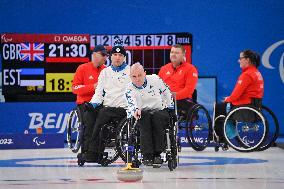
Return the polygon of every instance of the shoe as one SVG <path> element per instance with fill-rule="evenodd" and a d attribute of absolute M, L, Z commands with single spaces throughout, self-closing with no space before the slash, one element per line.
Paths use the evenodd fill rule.
<path fill-rule="evenodd" d="M 78 153 L 77 156 L 78 159 L 82 159 L 82 153 Z"/>
<path fill-rule="evenodd" d="M 147 153 L 143 155 L 143 164 L 147 166 L 152 166 L 153 164 L 153 154 L 151 153 Z"/>
<path fill-rule="evenodd" d="M 229 150 L 229 145 L 226 143 L 224 143 L 223 147 L 222 145 L 222 150 L 225 151 Z"/>
<path fill-rule="evenodd" d="M 160 156 L 156 156 L 155 158 L 154 156 L 153 168 L 160 168 L 163 163 L 163 161 Z"/>
<path fill-rule="evenodd" d="M 97 163 L 98 161 L 98 154 L 94 152 L 89 152 L 91 151 L 83 153 L 82 158 L 83 159 L 87 162 L 92 162 Z"/>
<path fill-rule="evenodd" d="M 153 164 L 153 160 L 151 159 L 143 159 L 143 164 L 146 166 L 152 166 Z"/>

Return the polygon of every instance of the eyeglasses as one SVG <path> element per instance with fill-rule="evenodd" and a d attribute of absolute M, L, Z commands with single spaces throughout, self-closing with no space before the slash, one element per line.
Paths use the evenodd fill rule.
<path fill-rule="evenodd" d="M 107 55 L 99 52 L 95 52 L 92 54 L 103 56 L 107 56 Z"/>

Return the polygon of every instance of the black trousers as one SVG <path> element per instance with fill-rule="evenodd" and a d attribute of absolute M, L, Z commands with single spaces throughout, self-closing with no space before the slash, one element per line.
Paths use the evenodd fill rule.
<path fill-rule="evenodd" d="M 196 103 L 188 99 L 184 99 L 180 100 L 177 100 L 177 108 L 179 116 L 185 117 L 183 118 L 185 119 L 187 118 L 187 114 L 188 116 L 191 112 L 192 106 L 196 104 Z"/>
<path fill-rule="evenodd" d="M 215 125 L 215 131 L 216 133 L 219 137 L 220 142 L 224 142 L 225 140 L 223 128 L 224 123 L 225 119 L 226 118 L 220 118 L 216 120 Z M 221 115 L 227 116 L 225 115 L 227 115 L 226 108 L 227 104 L 226 102 L 222 102 L 220 103 L 216 103 L 215 108 L 215 118 Z"/>
<path fill-rule="evenodd" d="M 83 152 L 87 151 L 91 140 L 92 134 L 98 113 L 100 108 L 101 108 L 100 106 L 95 109 L 93 108 L 88 108 L 84 105 L 86 104 L 80 104 L 79 106 L 78 104 L 79 114 L 79 118 L 84 126 L 83 140 L 81 144 L 81 151 Z"/>
<path fill-rule="evenodd" d="M 140 135 L 141 151 L 143 155 L 147 154 L 151 154 L 158 155 L 164 151 L 165 147 L 165 130 L 169 123 L 169 115 L 167 111 L 165 110 L 162 110 L 153 112 L 147 111 L 142 111 L 141 116 L 137 123 L 140 131 Z"/>
<path fill-rule="evenodd" d="M 237 110 L 235 113 L 231 114 L 230 118 L 239 122 L 253 122 L 257 121 L 259 117 L 258 116 L 256 113 L 250 110 Z M 262 103 L 262 99 L 253 99 L 251 103 L 249 104 L 237 105 L 235 106 L 231 104 L 230 107 L 230 111 L 242 106 L 246 107 L 250 107 L 254 108 L 258 110 L 261 110 Z M 221 141 L 224 141 L 225 140 L 223 128 L 225 118 L 219 118 L 215 123 L 215 131 L 216 133 L 219 137 Z M 227 116 L 227 112 L 226 109 L 227 103 L 225 102 L 220 102 L 222 103 L 217 103 L 215 109 L 215 118 L 219 116 L 219 115 L 223 115 Z"/>
<path fill-rule="evenodd" d="M 122 120 L 125 116 L 126 118 L 126 111 L 124 108 L 108 107 L 101 107 L 98 113 L 92 134 L 88 149 L 88 151 L 97 153 L 101 153 L 102 151 L 102 149 L 100 145 L 100 140 L 99 136 L 101 129 L 105 124 L 109 123 L 114 120 Z"/>

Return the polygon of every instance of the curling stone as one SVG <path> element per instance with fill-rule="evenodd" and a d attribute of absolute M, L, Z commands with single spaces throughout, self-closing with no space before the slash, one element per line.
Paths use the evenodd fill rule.
<path fill-rule="evenodd" d="M 121 169 L 117 171 L 117 178 L 119 181 L 128 182 L 134 182 L 141 181 L 143 177 L 143 170 L 142 170 L 138 168 L 133 168 L 131 167 L 131 163 L 128 163 L 126 167 Z"/>

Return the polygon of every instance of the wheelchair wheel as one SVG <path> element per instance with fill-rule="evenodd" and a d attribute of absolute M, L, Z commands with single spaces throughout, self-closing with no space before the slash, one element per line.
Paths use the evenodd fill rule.
<path fill-rule="evenodd" d="M 265 120 L 265 117 L 257 110 L 253 108 L 249 107 L 239 107 L 229 112 L 225 119 L 223 128 L 224 134 L 226 140 L 229 145 L 230 146 L 236 150 L 242 152 L 250 152 L 258 149 L 263 143 L 266 136 L 268 130 L 268 126 Z M 251 111 L 255 114 L 255 118 L 254 121 L 250 121 L 238 120 L 235 119 L 236 115 L 240 112 L 237 111 Z"/>
<path fill-rule="evenodd" d="M 272 146 L 275 142 L 279 135 L 279 123 L 277 118 L 273 112 L 267 107 L 262 105 L 262 114 L 264 115 L 268 125 L 269 125 L 269 132 L 268 132 L 263 144 L 258 149 L 259 151 L 263 151 L 267 149 Z"/>
<path fill-rule="evenodd" d="M 111 158 L 111 160 L 107 158 L 103 158 L 100 162 L 100 163 L 102 167 L 106 167 L 113 162 Z M 114 162 L 116 160 L 115 158 Z"/>
<path fill-rule="evenodd" d="M 169 146 L 170 146 L 170 149 L 167 148 L 165 152 L 166 154 L 166 162 L 168 163 L 168 167 L 170 170 L 171 171 L 177 167 L 178 162 L 177 157 L 178 159 L 178 150 L 177 135 L 176 125 L 173 123 L 172 122 L 169 126 L 169 129 L 168 134 L 166 130 L 166 146 Z"/>
<path fill-rule="evenodd" d="M 81 146 L 81 142 L 83 131 L 83 126 L 80 120 L 79 119 L 79 110 L 77 109 L 75 109 L 71 111 L 69 115 L 67 127 L 67 139 L 68 147 L 73 151 L 71 152 L 77 153 L 79 150 Z"/>
<path fill-rule="evenodd" d="M 116 148 L 120 157 L 121 157 L 124 162 L 128 162 L 127 161 L 125 150 L 125 146 L 127 146 L 129 140 L 128 135 L 128 130 L 127 132 L 128 127 L 128 123 L 129 125 L 127 118 L 124 118 L 120 123 L 117 129 L 118 129 L 117 135 Z M 138 135 L 139 135 L 137 128 L 132 128 L 134 129 L 130 131 L 132 136 L 133 150 L 133 154 L 132 161 L 133 167 L 138 167 L 141 165 L 141 161 L 139 161 L 139 159 L 138 155 L 140 147 L 139 145 L 140 143 Z"/>
<path fill-rule="evenodd" d="M 212 128 L 211 119 L 207 110 L 201 105 L 197 104 L 197 105 L 192 107 L 192 110 L 187 120 L 188 120 L 187 125 L 187 137 L 193 149 L 197 151 L 203 151 L 207 146 L 210 141 L 210 138 L 212 134 Z"/>
<path fill-rule="evenodd" d="M 119 155 L 118 151 L 116 147 L 116 137 L 118 132 L 117 129 L 118 122 L 116 121 L 115 121 L 108 124 L 104 125 L 101 129 L 99 137 L 102 139 L 99 144 L 100 147 L 103 152 L 102 156 L 103 154 L 101 161 L 100 159 L 100 164 L 105 167 L 112 163 L 118 159 Z"/>
<path fill-rule="evenodd" d="M 126 117 L 119 125 L 117 129 L 118 129 L 118 133 L 117 137 L 116 148 L 120 157 L 121 157 L 124 162 L 128 161 L 126 160 L 126 156 L 125 152 L 124 147 L 128 142 L 127 128 L 127 124 L 128 124 Z"/>

